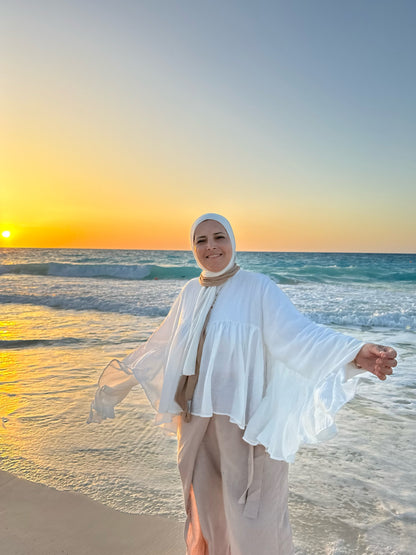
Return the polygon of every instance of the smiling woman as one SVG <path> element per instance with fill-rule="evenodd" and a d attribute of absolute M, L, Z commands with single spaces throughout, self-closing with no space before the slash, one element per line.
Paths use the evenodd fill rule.
<path fill-rule="evenodd" d="M 197 260 L 203 267 L 212 272 L 218 272 L 223 270 L 230 263 L 233 253 L 233 249 L 231 241 L 223 225 L 217 221 L 208 219 L 202 222 L 196 228 L 193 242 L 194 250 Z"/>
<path fill-rule="evenodd" d="M 380 345 L 366 343 L 315 323 L 298 311 L 273 280 L 264 274 L 242 270 L 235 262 L 235 237 L 230 223 L 221 215 L 209 213 L 198 218 L 192 226 L 190 237 L 192 249 L 202 273 L 185 284 L 164 321 L 148 340 L 122 360 L 113 359 L 100 376 L 88 423 L 114 417 L 114 408 L 128 393 L 131 388 L 140 383 L 157 412 L 156 423 L 178 435 L 178 467 L 182 482 L 186 513 L 185 538 L 188 555 L 207 553 L 276 553 L 291 555 L 295 553 L 288 513 L 288 463 L 292 462 L 301 443 L 317 443 L 335 434 L 335 413 L 354 395 L 355 385 L 353 378 L 367 370 L 384 381 L 396 365 L 394 349 Z"/>

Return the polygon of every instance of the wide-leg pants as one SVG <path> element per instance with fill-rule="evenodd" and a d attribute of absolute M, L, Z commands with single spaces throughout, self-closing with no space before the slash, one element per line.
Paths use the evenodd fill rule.
<path fill-rule="evenodd" d="M 292 555 L 294 551 L 288 513 L 288 466 L 286 462 L 273 460 L 266 454 L 263 446 L 251 446 L 242 439 L 243 431 L 236 425 L 230 422 L 228 416 L 215 415 L 209 418 L 194 416 L 188 424 L 181 419 L 178 428 L 178 465 L 183 487 L 187 517 L 185 528 L 185 539 L 188 555 Z"/>

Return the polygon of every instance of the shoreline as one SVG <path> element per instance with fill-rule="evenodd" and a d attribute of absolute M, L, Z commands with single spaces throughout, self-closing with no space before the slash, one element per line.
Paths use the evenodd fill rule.
<path fill-rule="evenodd" d="M 53 488 L 19 478 L 5 471 L 0 471 L 0 544 L 5 553 L 13 555 L 111 555 L 118 553 L 125 555 L 182 555 L 186 552 L 183 537 L 183 523 L 161 517 L 123 513 L 99 503 L 80 493 L 68 491 L 59 491 Z"/>

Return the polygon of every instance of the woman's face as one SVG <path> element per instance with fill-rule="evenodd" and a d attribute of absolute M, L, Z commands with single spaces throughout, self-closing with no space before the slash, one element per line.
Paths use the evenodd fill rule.
<path fill-rule="evenodd" d="M 206 269 L 213 272 L 218 272 L 224 269 L 230 262 L 233 252 L 231 241 L 224 227 L 218 222 L 214 220 L 205 220 L 198 225 L 194 234 L 194 252 L 199 263 Z"/>

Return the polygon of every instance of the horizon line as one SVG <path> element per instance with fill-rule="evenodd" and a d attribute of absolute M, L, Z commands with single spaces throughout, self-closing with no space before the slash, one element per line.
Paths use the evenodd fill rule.
<path fill-rule="evenodd" d="M 394 254 L 403 255 L 416 255 L 416 252 L 408 251 L 379 251 L 375 252 L 369 251 L 330 250 L 261 250 L 242 250 L 237 249 L 235 253 L 269 253 L 292 254 L 371 254 L 390 255 Z M 100 251 L 104 250 L 111 251 L 133 251 L 182 252 L 187 252 L 192 253 L 192 249 L 171 249 L 149 248 L 132 248 L 96 247 L 26 247 L 18 246 L 14 247 L 8 246 L 0 246 L 0 249 L 9 250 L 27 249 L 38 250 L 93 250 Z"/>

